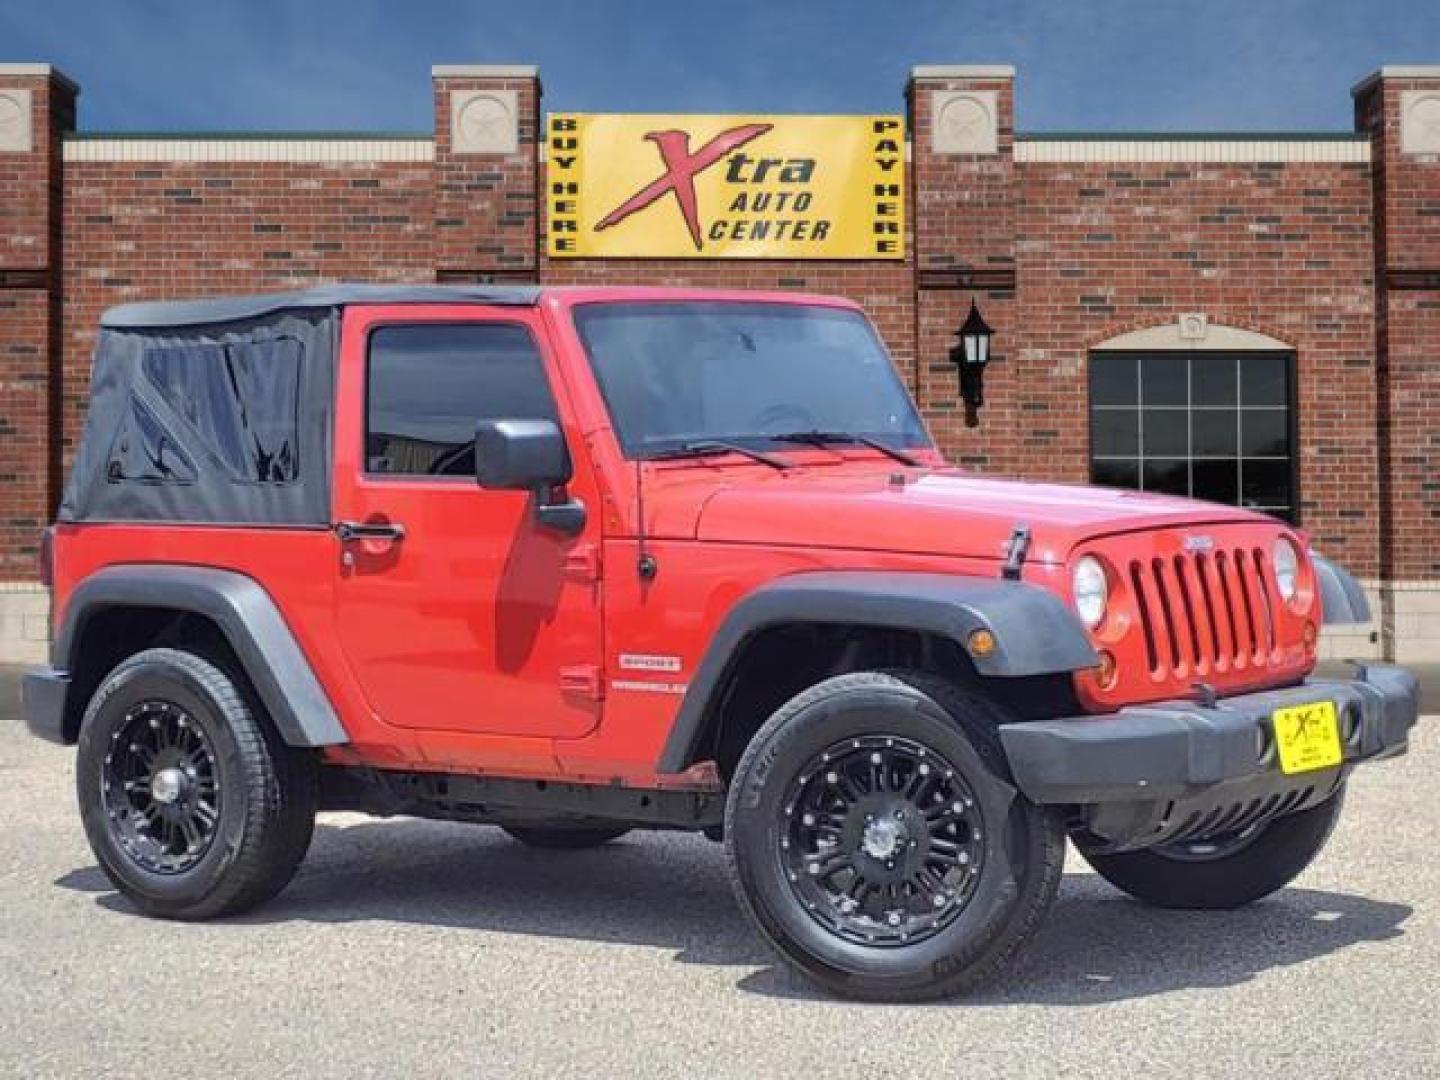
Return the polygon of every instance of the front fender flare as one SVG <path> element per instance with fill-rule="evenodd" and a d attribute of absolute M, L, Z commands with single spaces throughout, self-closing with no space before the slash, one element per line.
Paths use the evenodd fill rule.
<path fill-rule="evenodd" d="M 1359 584 L 1351 574 L 1338 565 L 1311 551 L 1311 559 L 1314 566 L 1319 587 L 1324 625 L 1359 624 L 1369 622 L 1372 617 L 1367 597 Z"/>
<path fill-rule="evenodd" d="M 1038 586 L 1002 579 L 923 573 L 868 571 L 837 571 L 794 574 L 767 583 L 737 602 L 720 625 L 688 687 L 658 765 L 658 772 L 679 772 L 689 765 L 706 728 L 717 693 L 748 639 L 767 628 L 784 624 L 836 624 L 924 631 L 955 641 L 963 649 L 973 631 L 986 628 L 996 636 L 997 648 L 988 657 L 972 659 L 981 677 L 1012 678 L 1070 672 L 1095 666 L 1100 660 L 1074 613 L 1058 596 Z"/>
<path fill-rule="evenodd" d="M 53 667 L 66 672 L 75 668 L 74 653 L 87 621 L 97 612 L 110 607 L 156 608 L 199 615 L 211 620 L 225 636 L 282 738 L 291 746 L 315 747 L 348 743 L 349 738 L 333 706 L 273 599 L 256 580 L 234 571 L 203 567 L 135 564 L 106 567 L 82 581 L 70 595 L 51 650 Z"/>

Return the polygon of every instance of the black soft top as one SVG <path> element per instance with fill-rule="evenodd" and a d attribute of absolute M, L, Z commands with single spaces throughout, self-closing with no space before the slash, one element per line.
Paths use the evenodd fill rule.
<path fill-rule="evenodd" d="M 175 301 L 139 302 L 112 307 L 101 316 L 102 328 L 132 330 L 214 325 L 256 318 L 282 311 L 308 309 L 334 309 L 357 303 L 464 303 L 513 306 L 534 306 L 541 292 L 537 286 L 491 286 L 349 284 L 341 283 L 285 292 L 203 298 Z"/>

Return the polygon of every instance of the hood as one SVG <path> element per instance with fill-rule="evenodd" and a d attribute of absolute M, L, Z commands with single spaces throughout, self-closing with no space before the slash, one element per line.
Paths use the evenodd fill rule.
<path fill-rule="evenodd" d="M 836 547 L 999 559 L 1016 524 L 1028 525 L 1031 535 L 1030 560 L 1059 563 L 1081 541 L 1132 530 L 1269 519 L 1248 511 L 1180 498 L 1100 488 L 986 478 L 951 470 L 802 469 L 761 475 L 747 469 L 745 479 L 706 488 L 710 495 L 695 507 L 694 538 L 705 541 Z"/>

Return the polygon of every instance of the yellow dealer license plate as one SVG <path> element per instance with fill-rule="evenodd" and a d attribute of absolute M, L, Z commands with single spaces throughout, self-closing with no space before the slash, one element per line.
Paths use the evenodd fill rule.
<path fill-rule="evenodd" d="M 1271 715 L 1281 771 L 1288 775 L 1327 768 L 1340 764 L 1343 756 L 1336 707 L 1333 702 L 1324 701 L 1279 709 Z"/>

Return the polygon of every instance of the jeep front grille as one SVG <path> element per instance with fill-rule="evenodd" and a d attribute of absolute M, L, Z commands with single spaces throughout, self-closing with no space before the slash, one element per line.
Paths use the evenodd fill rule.
<path fill-rule="evenodd" d="M 1152 676 L 1181 678 L 1266 665 L 1277 646 L 1269 556 L 1261 547 L 1236 547 L 1129 562 L 1129 572 Z"/>

